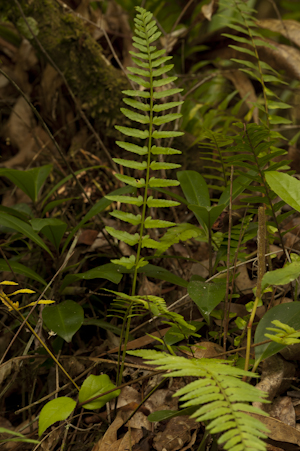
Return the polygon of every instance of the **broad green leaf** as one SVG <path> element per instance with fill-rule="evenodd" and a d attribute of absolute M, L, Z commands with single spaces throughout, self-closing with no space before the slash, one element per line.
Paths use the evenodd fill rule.
<path fill-rule="evenodd" d="M 79 393 L 79 402 L 82 403 L 94 397 L 111 390 L 117 387 L 112 382 L 107 375 L 103 374 L 98 376 L 92 375 L 86 378 L 81 387 Z M 92 410 L 102 408 L 106 403 L 120 395 L 121 390 L 115 390 L 113 392 L 100 397 L 82 406 L 86 409 L 90 409 Z"/>
<path fill-rule="evenodd" d="M 0 259 L 0 272 L 6 271 L 10 272 L 12 268 L 15 274 L 20 274 L 24 276 L 37 281 L 43 285 L 46 286 L 47 284 L 45 280 L 41 277 L 33 270 L 22 264 L 21 263 L 9 260 L 9 266 L 8 264 L 4 259 Z"/>
<path fill-rule="evenodd" d="M 148 150 L 146 146 L 142 147 L 136 145 L 128 142 L 118 141 L 116 141 L 116 143 L 119 147 L 123 148 L 128 151 L 141 155 L 146 155 L 148 152 Z"/>
<path fill-rule="evenodd" d="M 105 229 L 110 235 L 119 240 L 131 246 L 133 246 L 139 242 L 139 235 L 140 234 L 136 233 L 133 235 L 127 232 L 114 229 L 113 227 L 106 226 Z"/>
<path fill-rule="evenodd" d="M 49 240 L 55 247 L 58 251 L 60 244 L 61 240 L 67 228 L 67 224 L 59 219 L 53 218 L 46 218 L 42 219 L 38 218 L 37 219 L 33 219 L 29 221 L 35 231 L 39 232 L 41 231 Z"/>
<path fill-rule="evenodd" d="M 2 212 L 0 216 L 0 225 L 11 228 L 12 229 L 19 232 L 24 235 L 28 238 L 30 239 L 43 249 L 45 250 L 53 257 L 52 253 L 51 252 L 48 247 L 38 235 L 34 231 L 30 225 L 21 220 L 17 218 Z"/>
<path fill-rule="evenodd" d="M 39 418 L 39 436 L 41 436 L 45 430 L 56 422 L 61 421 L 67 419 L 74 409 L 75 409 L 76 403 L 73 399 L 66 397 L 60 397 L 55 399 L 48 402 L 42 409 Z"/>
<path fill-rule="evenodd" d="M 209 325 L 210 318 L 210 314 L 224 298 L 226 293 L 226 288 L 223 284 L 213 283 L 209 283 L 198 281 L 191 281 L 188 285 L 188 291 L 189 295 L 195 303 L 206 321 Z"/>
<path fill-rule="evenodd" d="M 142 139 L 147 139 L 149 136 L 149 131 L 147 130 L 143 130 L 135 129 L 127 127 L 121 126 L 115 126 L 116 129 L 127 136 L 134 137 Z"/>
<path fill-rule="evenodd" d="M 134 112 L 136 111 L 129 110 L 125 108 L 121 108 L 122 113 L 128 118 L 133 121 L 140 122 L 138 123 L 144 124 L 148 124 L 150 121 L 150 119 L 148 115 L 144 115 Z"/>
<path fill-rule="evenodd" d="M 267 182 L 272 190 L 285 202 L 297 211 L 300 211 L 300 181 L 293 177 L 287 174 L 275 171 L 264 172 Z"/>
<path fill-rule="evenodd" d="M 128 160 L 116 158 L 113 158 L 113 161 L 120 165 L 134 169 L 141 170 L 145 170 L 147 167 L 147 161 L 139 162 L 132 160 Z"/>
<path fill-rule="evenodd" d="M 72 283 L 79 280 L 103 279 L 107 279 L 113 283 L 118 284 L 122 278 L 122 274 L 118 270 L 117 266 L 111 263 L 110 263 L 94 268 L 84 273 L 72 274 L 67 275 L 63 280 L 60 290 L 62 293 L 63 289 Z"/>
<path fill-rule="evenodd" d="M 225 208 L 225 204 L 220 204 L 222 205 L 218 205 L 211 207 L 203 207 L 195 205 L 188 205 L 188 208 L 194 212 L 200 224 L 210 230 L 212 226 L 219 216 L 224 210 Z"/>
<path fill-rule="evenodd" d="M 211 203 L 210 202 L 209 190 L 208 189 L 207 184 L 203 176 L 199 173 L 195 171 L 187 170 L 189 171 L 182 171 L 177 173 L 177 177 L 180 183 L 183 192 L 189 204 L 198 205 L 204 207 L 210 207 Z"/>
<path fill-rule="evenodd" d="M 11 208 L 0 205 L 0 212 L 4 212 L 14 217 L 16 217 L 27 223 L 30 216 L 33 217 L 33 216 L 29 211 L 27 215 L 26 213 L 28 212 L 20 211 L 18 207 L 22 204 L 17 204 Z"/>
<path fill-rule="evenodd" d="M 179 113 L 171 113 L 173 114 L 168 114 L 161 116 L 154 116 L 153 119 L 153 124 L 157 125 L 161 125 L 173 121 L 183 116 Z"/>
<path fill-rule="evenodd" d="M 18 170 L 5 168 L 0 168 L 0 176 L 3 176 L 7 178 L 22 190 L 26 194 L 30 197 L 33 202 L 37 201 L 39 193 L 42 187 L 51 171 L 53 167 L 52 165 L 46 165 L 38 168 L 34 168 L 26 171 L 22 170 Z"/>
<path fill-rule="evenodd" d="M 137 272 L 143 272 L 147 277 L 157 278 L 157 279 L 165 281 L 175 285 L 181 286 L 186 288 L 188 286 L 188 282 L 182 278 L 161 267 L 150 264 L 149 264 Z"/>
<path fill-rule="evenodd" d="M 294 302 L 277 305 L 266 312 L 260 321 L 256 329 L 254 339 L 255 344 L 259 343 L 266 340 L 265 334 L 269 332 L 266 328 L 273 327 L 272 321 L 279 319 L 283 323 L 288 325 L 292 327 L 296 330 L 300 330 L 300 302 L 294 300 Z M 286 346 L 278 343 L 272 342 L 255 347 L 255 358 L 260 361 L 265 359 L 277 353 Z"/>
<path fill-rule="evenodd" d="M 43 320 L 47 327 L 61 337 L 66 341 L 70 343 L 74 334 L 78 331 L 82 324 L 84 319 L 84 313 L 83 309 L 79 304 L 71 300 L 67 300 L 57 305 L 52 306 L 48 306 L 44 308 L 42 314 Z"/>
<path fill-rule="evenodd" d="M 151 197 L 150 195 L 149 198 L 147 200 L 147 205 L 149 208 L 154 207 L 160 208 L 163 207 L 172 207 L 180 205 L 180 203 L 179 202 L 162 199 L 153 199 L 152 195 Z"/>
<path fill-rule="evenodd" d="M 113 202 L 105 198 L 103 198 L 98 202 L 96 203 L 84 217 L 72 230 L 66 239 L 62 251 L 63 254 L 70 241 L 76 233 L 84 224 L 90 220 L 95 216 L 104 210 Z M 122 194 L 135 193 L 136 189 L 130 186 L 126 186 L 126 187 L 121 188 L 112 192 L 111 191 L 111 195 L 118 195 Z"/>
<path fill-rule="evenodd" d="M 182 136 L 184 134 L 183 132 L 171 131 L 157 131 L 155 130 L 152 134 L 152 136 L 154 139 L 169 138 Z"/>
<path fill-rule="evenodd" d="M 271 285 L 275 285 L 275 286 L 288 284 L 298 278 L 300 274 L 300 262 L 297 261 L 287 264 L 282 268 L 276 270 L 270 271 L 265 273 L 262 279 L 262 290 L 264 290 L 267 286 Z"/>

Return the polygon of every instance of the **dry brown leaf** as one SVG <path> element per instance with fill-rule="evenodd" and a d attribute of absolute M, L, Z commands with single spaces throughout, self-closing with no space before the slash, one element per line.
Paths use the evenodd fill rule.
<path fill-rule="evenodd" d="M 273 417 L 292 427 L 296 427 L 296 418 L 294 406 L 293 406 L 291 398 L 289 396 L 285 396 L 283 397 L 279 397 L 274 400 L 272 404 L 272 407 L 269 413 Z"/>
<path fill-rule="evenodd" d="M 245 102 L 249 109 L 249 110 L 253 108 L 253 103 L 257 101 L 257 97 L 254 88 L 250 79 L 246 75 L 246 74 L 238 70 L 234 70 L 230 71 L 225 71 L 224 74 L 225 77 L 230 80 L 238 91 L 241 99 L 245 99 Z M 259 123 L 258 109 L 256 106 L 253 111 L 253 118 L 254 122 Z"/>
<path fill-rule="evenodd" d="M 212 16 L 216 11 L 217 10 L 219 1 L 217 0 L 211 0 L 210 3 L 206 4 L 201 7 L 201 12 L 202 12 L 204 17 L 208 20 L 211 21 Z"/>
<path fill-rule="evenodd" d="M 272 440 L 300 445 L 300 431 L 293 427 L 286 424 L 279 420 L 275 419 L 271 417 L 267 417 L 257 414 L 247 412 L 247 414 L 259 420 L 268 428 L 270 432 L 268 435 Z"/>
<path fill-rule="evenodd" d="M 86 229 L 82 231 L 78 239 L 77 245 L 78 244 L 92 245 L 95 241 L 99 233 L 97 230 L 90 229 Z"/>
<path fill-rule="evenodd" d="M 158 451 L 174 451 L 181 450 L 184 444 L 191 441 L 191 430 L 199 430 L 200 424 L 195 421 L 187 416 L 180 416 L 171 419 L 168 423 L 164 431 L 157 434 L 153 441 L 153 448 Z"/>
<path fill-rule="evenodd" d="M 295 365 L 290 362 L 285 361 L 280 355 L 274 355 L 266 359 L 263 363 L 263 369 L 261 379 L 261 381 L 255 386 L 259 389 L 268 393 L 268 399 L 271 401 L 274 397 L 283 393 L 289 388 L 292 382 L 295 372 Z M 252 404 L 260 408 L 265 411 L 269 412 L 273 405 L 256 402 Z"/>
<path fill-rule="evenodd" d="M 300 24 L 298 21 L 290 20 L 264 19 L 266 20 L 260 20 L 256 21 L 257 25 L 262 28 L 277 32 L 284 36 L 291 41 L 300 47 Z"/>
<path fill-rule="evenodd" d="M 119 410 L 115 419 L 108 429 L 104 435 L 93 448 L 92 451 L 124 451 L 131 448 L 143 438 L 143 432 L 142 427 L 148 429 L 146 430 L 151 430 L 151 425 L 148 421 L 146 416 L 141 412 L 137 412 L 134 416 L 130 421 L 128 425 L 129 429 L 126 433 L 123 438 L 119 439 L 117 437 L 118 430 L 119 430 L 129 417 L 133 411 L 126 412 L 128 411 Z"/>
<path fill-rule="evenodd" d="M 214 358 L 220 354 L 224 352 L 224 349 L 219 345 L 215 343 L 202 341 L 197 343 L 193 346 L 191 348 L 192 352 L 185 351 L 181 351 L 185 354 L 192 358 L 193 357 L 198 359 L 205 358 Z M 224 357 L 219 357 L 222 358 L 226 358 Z"/>
<path fill-rule="evenodd" d="M 237 289 L 244 294 L 250 294 L 252 293 L 252 289 L 256 286 L 257 282 L 257 280 L 255 279 L 251 280 L 249 276 L 248 271 L 245 265 L 238 267 L 238 272 L 239 274 L 235 281 Z"/>

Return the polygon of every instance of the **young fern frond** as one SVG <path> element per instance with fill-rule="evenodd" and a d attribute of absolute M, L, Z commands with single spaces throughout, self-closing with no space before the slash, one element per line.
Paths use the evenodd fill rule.
<path fill-rule="evenodd" d="M 270 111 L 282 108 L 283 109 L 290 108 L 290 105 L 282 102 L 271 88 L 269 83 L 286 84 L 282 79 L 279 73 L 267 63 L 260 60 L 259 55 L 259 47 L 269 47 L 274 49 L 274 46 L 265 39 L 258 30 L 257 25 L 253 16 L 256 11 L 250 7 L 248 3 L 240 0 L 231 0 L 232 9 L 237 13 L 237 17 L 232 17 L 227 26 L 233 30 L 236 34 L 225 33 L 224 35 L 237 43 L 237 45 L 233 44 L 228 46 L 242 54 L 246 54 L 248 58 L 234 58 L 231 60 L 242 66 L 240 70 L 256 80 L 261 84 L 263 95 L 263 102 L 254 103 L 253 106 L 258 107 L 266 116 L 266 124 L 268 128 L 273 124 L 284 124 L 291 123 L 291 121 L 276 115 L 272 115 Z M 221 1 L 221 8 L 228 9 L 228 0 Z M 270 100 L 270 97 L 276 98 L 279 100 Z"/>
<path fill-rule="evenodd" d="M 150 207 L 160 208 L 177 206 L 179 202 L 163 199 L 154 199 L 148 192 L 153 188 L 164 188 L 179 185 L 177 180 L 164 179 L 155 177 L 152 172 L 177 168 L 181 165 L 153 160 L 154 155 L 169 155 L 182 153 L 174 148 L 155 146 L 155 140 L 179 136 L 184 133 L 173 131 L 165 131 L 162 126 L 181 117 L 179 113 L 164 113 L 184 103 L 180 101 L 164 103 L 159 102 L 164 98 L 177 94 L 183 90 L 176 88 L 160 90 L 175 81 L 178 77 L 172 76 L 162 77 L 174 68 L 172 64 L 163 65 L 173 57 L 165 56 L 165 49 L 157 50 L 153 43 L 159 38 L 160 34 L 151 13 L 140 7 L 136 7 L 138 13 L 135 19 L 135 35 L 133 45 L 138 52 L 130 52 L 134 63 L 139 67 L 127 67 L 131 74 L 128 75 L 129 79 L 144 89 L 136 90 L 128 90 L 123 92 L 128 97 L 123 99 L 125 104 L 134 109 L 122 108 L 121 110 L 126 117 L 131 120 L 148 127 L 144 129 L 116 126 L 116 129 L 128 137 L 137 138 L 146 142 L 141 146 L 125 141 L 117 141 L 118 146 L 127 151 L 143 157 L 142 162 L 117 158 L 112 159 L 118 164 L 124 167 L 144 172 L 144 177 L 139 179 L 120 174 L 115 175 L 122 182 L 143 191 L 135 197 L 131 196 L 106 196 L 109 200 L 135 206 L 141 207 L 141 214 L 135 215 L 122 211 L 112 211 L 112 216 L 139 227 L 138 233 L 132 234 L 106 226 L 107 233 L 131 246 L 137 245 L 137 255 L 111 261 L 134 271 L 132 294 L 135 294 L 137 270 L 148 263 L 141 258 L 141 248 L 158 249 L 162 248 L 159 241 L 152 239 L 145 233 L 145 229 L 173 227 L 175 223 L 168 221 L 157 220 L 145 215 Z"/>
<path fill-rule="evenodd" d="M 265 403 L 267 394 L 240 380 L 244 376 L 255 376 L 254 374 L 237 368 L 222 360 L 212 359 L 188 359 L 150 350 L 128 351 L 127 353 L 144 358 L 148 364 L 156 365 L 159 369 L 169 371 L 167 377 L 178 377 L 193 376 L 199 379 L 178 390 L 175 396 L 180 396 L 181 408 L 194 407 L 195 411 L 191 416 L 199 421 L 208 423 L 207 429 L 212 434 L 221 434 L 217 442 L 226 450 L 235 451 L 266 451 L 266 445 L 261 439 L 266 438 L 265 432 L 268 432 L 267 428 L 258 420 L 246 413 L 268 415 L 261 410 L 247 403 L 256 401 Z"/>
<path fill-rule="evenodd" d="M 279 225 L 287 215 L 286 213 L 282 215 L 276 216 L 276 212 L 285 204 L 281 201 L 274 203 L 276 196 L 273 191 L 269 188 L 265 178 L 265 172 L 280 169 L 286 166 L 289 162 L 285 160 L 278 162 L 272 161 L 276 157 L 285 155 L 286 152 L 273 146 L 274 142 L 269 141 L 270 133 L 267 128 L 253 123 L 243 127 L 244 131 L 242 135 L 238 135 L 234 138 L 235 142 L 235 146 L 231 149 L 235 155 L 227 159 L 228 163 L 236 167 L 236 172 L 245 176 L 255 183 L 255 186 L 248 186 L 248 190 L 261 195 L 247 196 L 242 201 L 249 203 L 263 203 L 267 206 L 266 214 L 272 217 L 274 222 L 273 224 L 279 231 Z M 247 210 L 251 213 L 256 213 L 256 210 L 250 208 Z M 247 172 L 240 172 L 239 167 L 245 168 Z M 242 127 L 242 124 L 236 124 Z"/>

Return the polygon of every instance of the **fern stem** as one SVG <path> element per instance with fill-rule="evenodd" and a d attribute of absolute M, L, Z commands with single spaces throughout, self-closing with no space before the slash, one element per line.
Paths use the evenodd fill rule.
<path fill-rule="evenodd" d="M 146 216 L 147 204 L 148 193 L 149 187 L 150 171 L 151 155 L 152 139 L 153 121 L 153 81 L 152 62 L 150 52 L 149 43 L 147 39 L 147 48 L 149 65 L 150 79 L 150 100 L 149 123 L 149 130 L 148 149 L 147 160 L 146 179 L 145 183 L 143 203 L 141 219 L 140 228 L 140 237 L 139 239 L 135 266 L 132 287 L 132 295 L 135 295 L 137 279 L 138 264 L 140 259 L 142 243 L 142 240 L 144 232 L 144 224 Z"/>
<path fill-rule="evenodd" d="M 247 346 L 245 364 L 245 370 L 248 371 L 250 358 L 251 340 L 252 327 L 254 320 L 258 304 L 262 296 L 261 285 L 262 287 L 262 279 L 265 272 L 265 253 L 266 233 L 265 210 L 264 206 L 260 206 L 258 210 L 258 269 L 257 288 L 255 301 L 253 307 L 249 321 L 247 327 Z"/>

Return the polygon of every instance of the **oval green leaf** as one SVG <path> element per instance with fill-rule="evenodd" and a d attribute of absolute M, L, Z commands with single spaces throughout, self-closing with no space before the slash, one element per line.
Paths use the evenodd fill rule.
<path fill-rule="evenodd" d="M 265 173 L 266 180 L 272 190 L 285 202 L 293 208 L 298 211 L 300 211 L 300 181 L 291 176 L 287 174 L 275 171 L 271 171 Z"/>
<path fill-rule="evenodd" d="M 74 301 L 68 300 L 56 305 L 52 306 L 48 306 L 44 308 L 42 314 L 43 320 L 48 328 L 54 332 L 68 342 L 71 342 L 73 336 L 79 329 L 83 323 L 84 317 L 84 313 L 82 307 Z"/>
<path fill-rule="evenodd" d="M 292 327 L 296 330 L 300 330 L 300 302 L 296 301 L 289 303 L 281 304 L 272 308 L 269 311 L 268 310 L 260 321 L 256 329 L 254 340 L 255 344 L 259 343 L 266 340 L 265 333 L 270 333 L 266 328 L 275 326 L 271 322 L 278 319 L 283 323 L 288 325 Z M 260 361 L 265 359 L 277 353 L 286 346 L 275 342 L 271 342 L 255 347 L 255 359 Z"/>
<path fill-rule="evenodd" d="M 191 298 L 195 303 L 206 321 L 209 323 L 209 315 L 224 298 L 226 292 L 226 288 L 223 284 L 200 282 L 202 281 L 191 281 L 188 285 L 188 293 Z"/>
<path fill-rule="evenodd" d="M 17 186 L 26 194 L 30 197 L 33 202 L 37 201 L 39 193 L 41 189 L 52 169 L 53 165 L 47 165 L 32 169 L 26 171 L 22 170 L 18 170 L 5 168 L 0 168 L 0 176 L 4 176 Z"/>
<path fill-rule="evenodd" d="M 48 402 L 42 409 L 39 418 L 39 436 L 41 436 L 46 429 L 57 421 L 61 421 L 66 419 L 71 414 L 75 407 L 76 403 L 73 399 L 66 397 L 60 397 L 55 399 Z"/>
<path fill-rule="evenodd" d="M 104 374 L 99 376 L 91 375 L 84 381 L 79 392 L 79 402 L 82 403 L 94 397 L 111 390 L 117 387 L 113 384 L 108 376 Z M 120 394 L 120 390 L 115 390 L 113 392 L 100 397 L 82 406 L 87 409 L 97 409 L 101 408 L 108 402 L 112 399 L 116 398 Z"/>
<path fill-rule="evenodd" d="M 3 212 L 2 211 L 0 221 L 0 225 L 7 227 L 8 227 L 21 233 L 45 250 L 53 257 L 52 253 L 51 252 L 47 246 L 39 236 L 34 231 L 31 226 L 18 218 L 17 218 Z"/>

